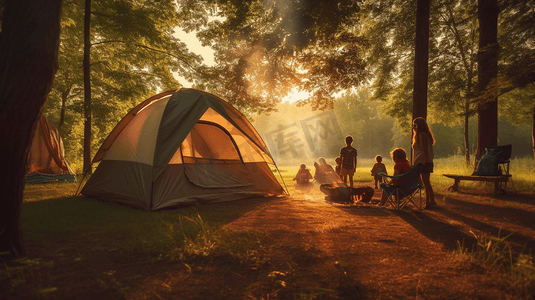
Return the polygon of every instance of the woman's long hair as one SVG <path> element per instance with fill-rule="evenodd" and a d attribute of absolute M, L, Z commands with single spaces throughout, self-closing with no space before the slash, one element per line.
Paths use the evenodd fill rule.
<path fill-rule="evenodd" d="M 421 133 L 426 133 L 432 142 L 432 145 L 436 144 L 435 143 L 435 139 L 433 134 L 428 124 L 425 119 L 421 117 L 418 117 L 413 120 L 413 131 L 412 144 L 413 146 L 416 141 L 416 137 Z M 414 129 L 414 125 L 418 125 L 416 129 Z"/>

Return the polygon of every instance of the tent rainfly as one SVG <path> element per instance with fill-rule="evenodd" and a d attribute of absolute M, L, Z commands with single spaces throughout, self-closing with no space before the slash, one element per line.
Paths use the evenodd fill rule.
<path fill-rule="evenodd" d="M 58 130 L 48 121 L 44 114 L 41 114 L 35 129 L 28 156 L 26 175 L 26 183 L 38 183 L 62 181 L 75 181 L 74 174 L 64 157 L 64 146 Z"/>
<path fill-rule="evenodd" d="M 125 116 L 111 132 L 94 157 L 93 163 L 99 162 L 98 167 L 80 192 L 85 196 L 105 201 L 117 202 L 146 210 L 156 210 L 176 206 L 227 201 L 256 197 L 278 196 L 286 193 L 269 166 L 275 164 L 263 140 L 248 120 L 235 108 L 223 100 L 213 95 L 194 89 L 181 89 L 177 91 L 163 92 L 142 102 Z"/>

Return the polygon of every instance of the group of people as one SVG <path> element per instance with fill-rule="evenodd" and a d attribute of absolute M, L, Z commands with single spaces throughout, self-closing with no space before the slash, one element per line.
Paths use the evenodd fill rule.
<path fill-rule="evenodd" d="M 329 164 L 328 164 L 324 158 L 319 158 L 319 163 L 314 162 L 315 169 L 315 173 L 313 178 L 305 163 L 301 164 L 300 168 L 293 180 L 297 181 L 298 184 L 307 184 L 313 179 L 320 184 L 340 182 L 341 180 L 346 186 L 349 180 L 349 186 L 353 187 L 353 178 L 357 164 L 357 150 L 352 146 L 353 140 L 353 136 L 348 136 L 345 138 L 346 146 L 341 148 L 339 156 L 335 160 L 336 167 L 334 168 Z"/>
<path fill-rule="evenodd" d="M 436 205 L 433 188 L 430 182 L 430 176 L 433 171 L 434 166 L 433 162 L 434 156 L 433 146 L 435 143 L 435 138 L 428 124 L 425 119 L 421 117 L 416 117 L 412 123 L 412 140 L 411 144 L 412 152 L 412 163 L 408 160 L 406 151 L 402 148 L 395 148 L 390 154 L 394 164 L 394 176 L 400 175 L 409 171 L 413 165 L 422 164 L 420 174 L 420 178 L 426 193 L 426 209 Z M 320 158 L 318 163 L 314 163 L 316 169 L 314 177 L 303 163 L 294 179 L 300 184 L 308 183 L 313 179 L 320 183 L 332 183 L 340 180 L 346 185 L 353 187 L 353 178 L 357 164 L 357 151 L 352 145 L 353 139 L 350 135 L 345 138 L 346 146 L 341 148 L 340 154 L 335 160 L 336 165 L 335 169 L 326 162 L 324 158 Z M 382 157 L 378 154 L 375 158 L 375 163 L 371 170 L 371 174 L 374 178 L 375 188 L 377 189 L 379 185 L 384 188 L 387 185 L 401 185 L 403 182 L 403 178 L 397 179 L 393 178 L 389 183 L 385 182 L 384 177 L 380 175 L 382 173 L 387 174 L 386 166 L 382 162 Z M 386 195 L 384 192 L 378 205 L 384 205 L 386 201 Z"/>

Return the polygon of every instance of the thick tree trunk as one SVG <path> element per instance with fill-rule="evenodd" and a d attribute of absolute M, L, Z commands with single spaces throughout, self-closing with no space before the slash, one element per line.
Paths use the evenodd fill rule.
<path fill-rule="evenodd" d="M 61 0 L 5 0 L 2 21 L 2 30 L 0 38 L 0 141 L 0 164 L 4 173 L 0 185 L 0 254 L 9 254 L 14 257 L 20 257 L 25 255 L 20 220 L 26 167 L 28 151 L 34 129 L 51 87 L 57 66 L 57 61 L 59 42 Z"/>
<path fill-rule="evenodd" d="M 83 165 L 84 174 L 86 172 L 91 173 L 91 138 L 92 133 L 91 126 L 92 121 L 91 118 L 91 93 L 90 70 L 90 50 L 91 46 L 90 41 L 90 27 L 91 5 L 91 0 L 85 0 L 84 31 L 84 56 L 83 61 L 84 83 L 84 142 Z"/>
<path fill-rule="evenodd" d="M 496 0 L 478 0 L 479 37 L 478 68 L 479 81 L 478 86 L 480 94 L 478 105 L 478 129 L 477 146 L 476 163 L 484 153 L 487 146 L 493 145 L 497 145 L 498 125 L 498 111 L 497 98 L 498 92 L 497 88 L 498 60 L 499 49 L 497 39 L 497 29 L 499 8 Z"/>
<path fill-rule="evenodd" d="M 428 78 L 428 65 L 429 33 L 430 0 L 417 0 L 416 32 L 415 39 L 415 50 L 414 73 L 413 105 L 413 118 L 420 117 L 427 118 L 427 100 Z"/>

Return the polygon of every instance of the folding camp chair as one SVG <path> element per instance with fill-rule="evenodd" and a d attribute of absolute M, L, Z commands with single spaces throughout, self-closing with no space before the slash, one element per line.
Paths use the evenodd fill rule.
<path fill-rule="evenodd" d="M 420 176 L 420 172 L 423 165 L 419 164 L 412 167 L 410 170 L 403 174 L 394 176 L 389 176 L 384 173 L 379 173 L 380 176 L 396 179 L 403 179 L 403 183 L 400 185 L 390 185 L 384 182 L 379 185 L 383 191 L 388 197 L 385 205 L 389 205 L 395 209 L 402 209 L 409 203 L 411 203 L 420 210 L 423 209 L 425 204 L 422 200 L 421 193 L 422 185 L 420 185 L 418 180 Z M 416 193 L 419 193 L 419 200 L 415 199 Z"/>

